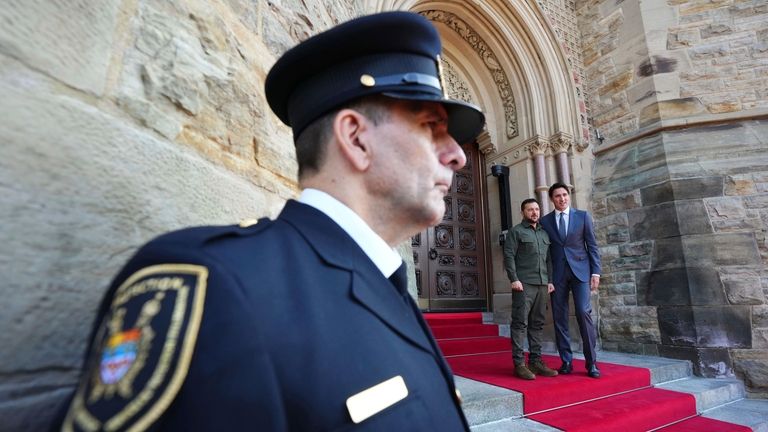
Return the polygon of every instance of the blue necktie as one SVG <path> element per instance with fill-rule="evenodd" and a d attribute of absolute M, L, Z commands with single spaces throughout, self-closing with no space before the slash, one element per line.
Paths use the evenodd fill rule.
<path fill-rule="evenodd" d="M 559 228 L 559 234 L 562 241 L 565 241 L 566 237 L 566 229 L 564 217 L 564 213 L 562 211 L 560 214 L 559 225 L 558 230 Z"/>

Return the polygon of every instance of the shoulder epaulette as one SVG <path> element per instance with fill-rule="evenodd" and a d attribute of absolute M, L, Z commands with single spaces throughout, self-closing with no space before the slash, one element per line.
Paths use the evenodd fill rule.
<path fill-rule="evenodd" d="M 160 235 L 149 243 L 153 245 L 166 244 L 180 244 L 193 247 L 202 245 L 221 238 L 233 236 L 244 236 L 253 235 L 268 227 L 272 221 L 267 217 L 258 219 L 247 219 L 236 225 L 212 226 L 203 226 L 187 228 Z"/>

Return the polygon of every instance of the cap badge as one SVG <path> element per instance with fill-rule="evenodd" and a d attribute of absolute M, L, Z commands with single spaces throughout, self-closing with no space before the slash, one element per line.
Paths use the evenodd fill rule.
<path fill-rule="evenodd" d="M 363 86 L 368 87 L 373 87 L 376 83 L 376 82 L 373 76 L 367 74 L 363 74 L 360 78 L 360 81 Z"/>
<path fill-rule="evenodd" d="M 443 93 L 443 97 L 447 99 L 448 98 L 447 89 L 445 82 L 445 77 L 444 70 L 440 55 L 438 53 L 436 56 L 436 61 L 438 72 L 439 77 L 440 87 Z"/>

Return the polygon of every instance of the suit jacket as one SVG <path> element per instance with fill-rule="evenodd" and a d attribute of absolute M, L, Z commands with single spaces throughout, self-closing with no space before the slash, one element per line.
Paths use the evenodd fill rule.
<path fill-rule="evenodd" d="M 147 244 L 128 263 L 110 288 L 99 312 L 84 373 L 64 424 L 78 430 L 86 424 L 139 425 L 171 431 L 206 430 L 322 431 L 339 430 L 468 430 L 450 371 L 411 297 L 403 297 L 348 235 L 326 215 L 309 206 L 290 200 L 275 221 L 264 219 L 252 227 L 205 227 L 188 229 L 164 235 Z M 383 382 L 396 397 L 386 398 L 384 390 L 375 386 Z M 376 413 L 375 405 L 383 401 L 391 404 Z M 347 398 L 360 394 L 350 407 Z"/>
<path fill-rule="evenodd" d="M 588 282 L 592 274 L 601 274 L 601 260 L 594 232 L 594 228 L 592 219 L 588 212 L 570 207 L 568 227 L 565 242 L 560 237 L 555 218 L 557 213 L 553 211 L 541 218 L 541 225 L 547 232 L 551 241 L 550 251 L 551 255 L 555 284 L 563 283 L 565 270 L 565 263 L 567 262 L 575 276 L 582 282 Z"/>

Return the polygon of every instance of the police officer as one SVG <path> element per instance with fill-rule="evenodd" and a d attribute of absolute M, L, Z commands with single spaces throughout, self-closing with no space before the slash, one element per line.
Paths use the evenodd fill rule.
<path fill-rule="evenodd" d="M 484 116 L 475 106 L 446 98 L 440 72 L 440 39 L 434 27 L 418 14 L 392 12 L 358 18 L 304 41 L 283 55 L 269 72 L 265 85 L 268 104 L 279 118 L 293 129 L 302 190 L 298 201 L 289 200 L 278 218 L 249 225 L 193 228 L 163 235 L 141 248 L 116 277 L 99 310 L 82 376 L 63 422 L 63 430 L 312 430 L 468 430 L 450 371 L 406 289 L 404 265 L 393 247 L 441 220 L 452 175 L 467 162 L 459 144 L 472 141 L 483 127 Z"/>
<path fill-rule="evenodd" d="M 513 358 L 515 375 L 526 380 L 533 380 L 538 375 L 551 377 L 559 374 L 550 368 L 543 362 L 541 355 L 543 332 L 548 296 L 555 288 L 552 282 L 552 264 L 549 251 L 550 239 L 547 233 L 539 224 L 540 210 L 538 201 L 530 197 L 521 203 L 521 213 L 524 220 L 508 232 L 503 249 L 505 269 L 511 283 L 512 295 L 511 332 Z M 529 349 L 529 364 L 525 362 L 523 345 L 527 334 Z"/>

